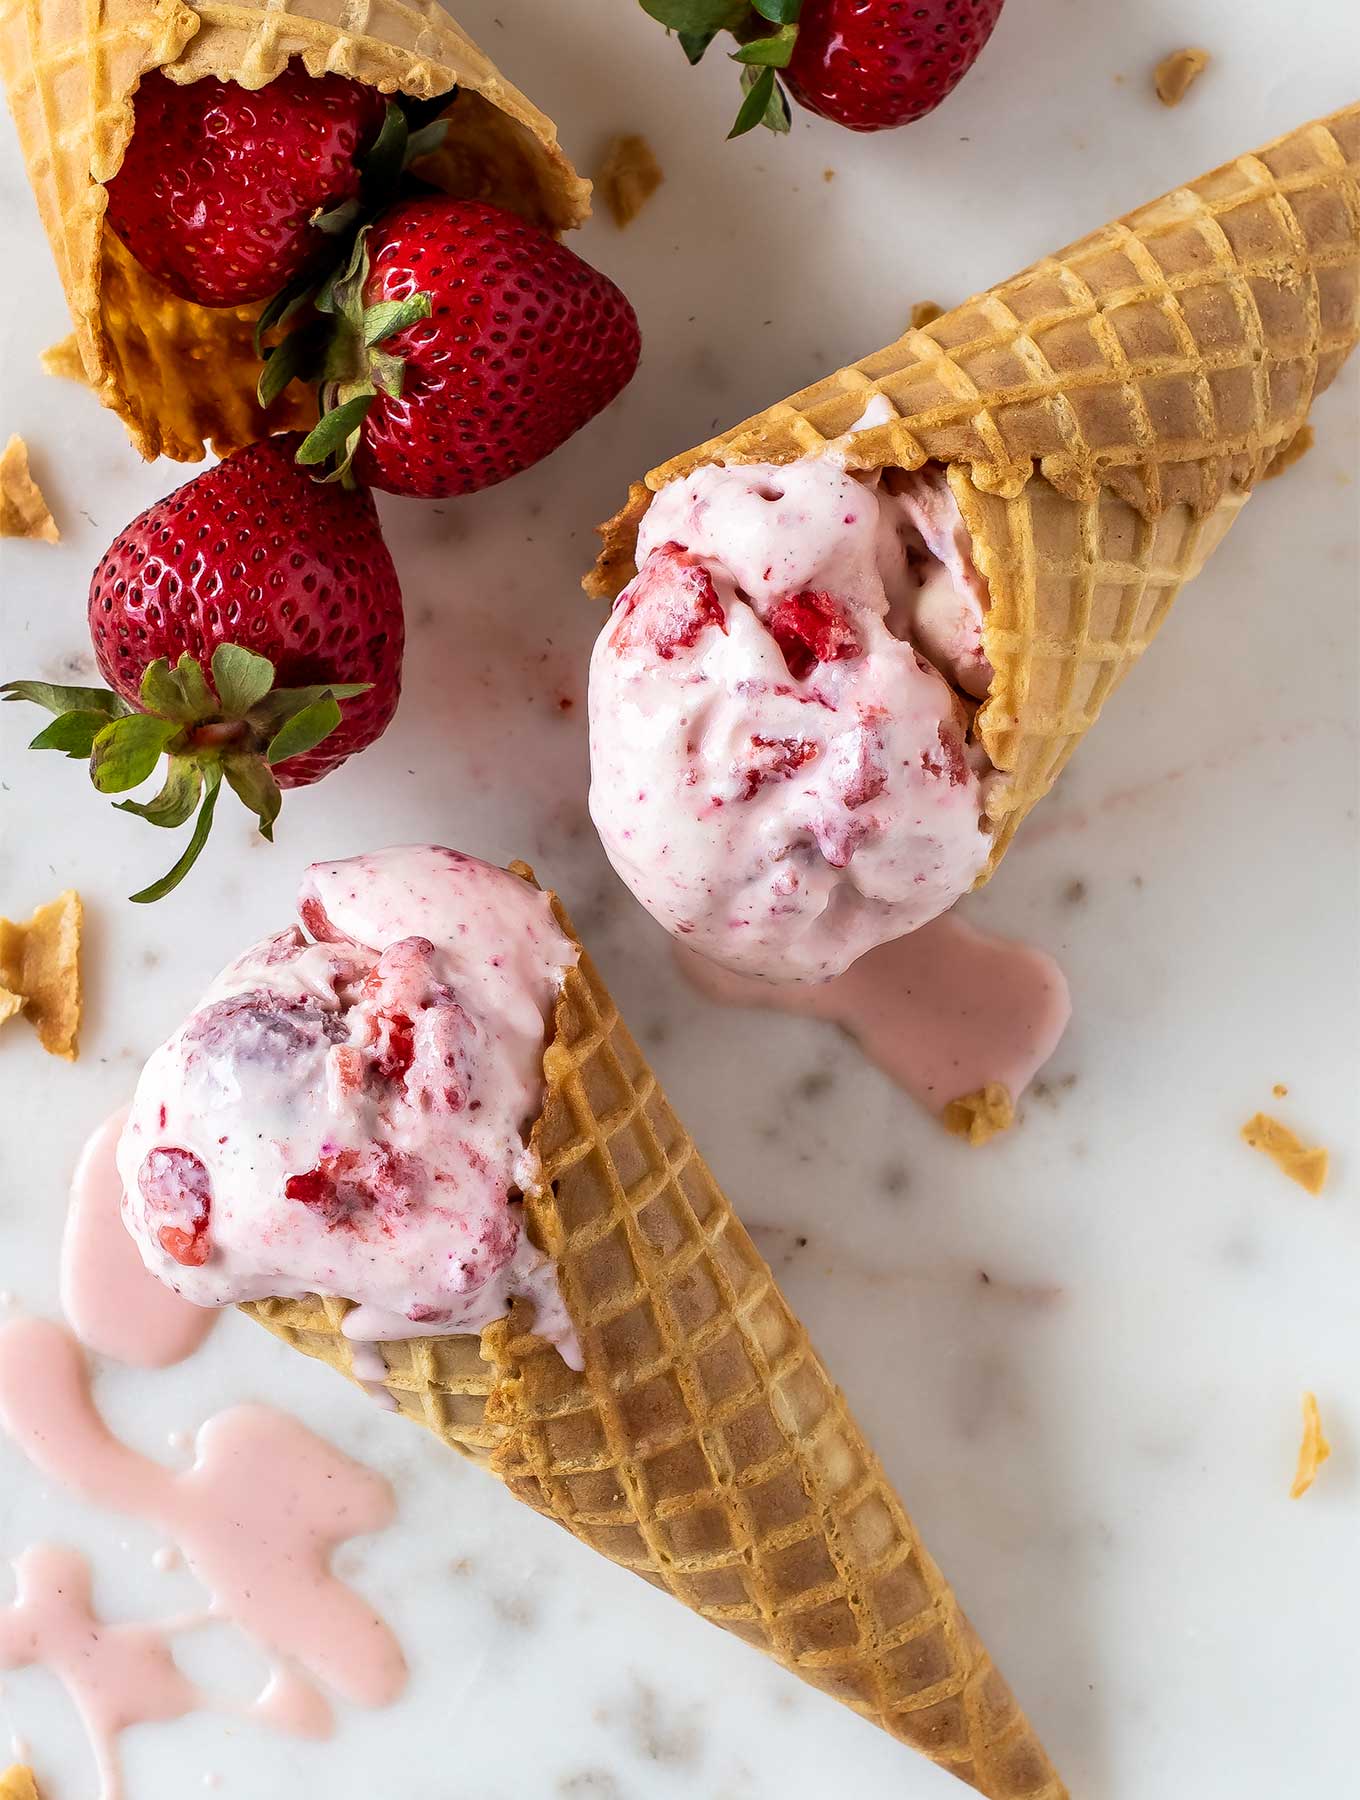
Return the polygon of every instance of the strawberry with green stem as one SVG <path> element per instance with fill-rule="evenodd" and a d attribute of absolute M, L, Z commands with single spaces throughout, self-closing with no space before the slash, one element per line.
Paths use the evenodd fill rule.
<path fill-rule="evenodd" d="M 965 75 L 990 37 L 1005 0 L 640 0 L 645 11 L 675 33 L 690 63 L 697 63 L 720 32 L 732 34 L 746 95 L 730 135 L 735 138 L 761 124 L 779 133 L 790 130 L 789 95 L 807 109 L 856 131 L 874 131 L 906 124 L 933 111 Z"/>
<path fill-rule="evenodd" d="M 322 420 L 298 451 L 300 461 L 387 491 L 433 498 L 471 493 L 505 479 L 547 456 L 618 395 L 636 369 L 641 342 L 635 312 L 617 286 L 544 230 L 495 205 L 428 192 L 399 200 L 358 232 L 344 267 L 314 295 L 321 321 L 284 340 L 265 364 L 259 395 L 266 406 L 294 374 L 319 374 Z"/>
<path fill-rule="evenodd" d="M 120 807 L 161 828 L 179 828 L 198 812 L 187 847 L 168 874 L 131 898 L 156 900 L 176 886 L 192 866 L 208 836 L 223 783 L 257 816 L 261 834 L 271 840 L 283 789 L 314 783 L 382 734 L 397 707 L 404 633 L 399 583 L 367 491 L 317 485 L 293 460 L 301 438 L 293 433 L 253 445 L 190 481 L 142 514 L 115 541 L 93 575 L 88 616 L 97 661 L 109 690 L 13 680 L 0 689 L 6 699 L 34 702 L 56 715 L 32 743 L 88 762 L 94 786 L 105 794 L 128 793 L 152 776 L 163 754 L 168 760 L 163 787 L 151 801 L 123 800 Z"/>

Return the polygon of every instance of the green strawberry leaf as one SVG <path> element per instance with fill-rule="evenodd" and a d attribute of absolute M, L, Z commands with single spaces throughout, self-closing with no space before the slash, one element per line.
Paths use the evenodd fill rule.
<path fill-rule="evenodd" d="M 409 168 L 412 163 L 435 152 L 442 147 L 448 133 L 451 121 L 445 117 L 437 117 L 421 127 L 409 129 L 404 165 Z M 411 120 L 408 113 L 408 128 Z"/>
<path fill-rule="evenodd" d="M 86 759 L 91 753 L 95 737 L 109 721 L 107 714 L 90 710 L 78 710 L 60 714 L 31 740 L 29 749 L 56 749 L 73 758 Z"/>
<path fill-rule="evenodd" d="M 746 94 L 728 137 L 729 141 L 746 134 L 760 124 L 767 122 L 767 116 L 774 101 L 777 86 L 774 68 L 768 67 L 758 72 L 744 69 L 741 75 Z"/>
<path fill-rule="evenodd" d="M 222 712 L 230 717 L 244 719 L 271 691 L 276 671 L 269 659 L 236 644 L 220 644 L 214 652 L 211 664 L 212 677 Z"/>
<path fill-rule="evenodd" d="M 174 889 L 193 865 L 207 840 L 221 783 L 221 768 L 216 762 L 209 762 L 203 770 L 204 797 L 190 842 L 183 854 L 168 873 L 156 882 L 129 897 L 134 903 L 148 903 L 157 900 Z"/>
<path fill-rule="evenodd" d="M 257 397 L 262 408 L 267 410 L 290 383 L 296 379 L 313 380 L 318 372 L 321 360 L 320 334 L 309 327 L 302 327 L 290 333 L 278 346 L 263 351 L 263 364 L 257 384 Z"/>
<path fill-rule="evenodd" d="M 198 662 L 186 652 L 181 654 L 173 670 L 166 659 L 160 658 L 147 665 L 143 673 L 140 689 L 142 704 L 146 711 L 181 724 L 195 723 L 214 717 L 219 711 L 218 701 L 208 686 Z"/>
<path fill-rule="evenodd" d="M 247 808 L 258 817 L 260 834 L 268 841 L 273 842 L 273 824 L 279 813 L 282 798 L 278 783 L 267 762 L 257 754 L 231 754 L 223 759 L 222 767 L 226 781 Z"/>
<path fill-rule="evenodd" d="M 263 308 L 256 322 L 253 335 L 253 346 L 257 359 L 264 356 L 263 339 L 268 332 L 285 324 L 305 306 L 317 284 L 316 274 L 312 272 L 299 275 L 273 295 Z"/>
<path fill-rule="evenodd" d="M 290 717 L 272 738 L 265 752 L 267 762 L 271 765 L 281 764 L 293 756 L 306 753 L 316 747 L 341 724 L 342 714 L 332 692 L 327 690 L 321 697 Z"/>
<path fill-rule="evenodd" d="M 717 33 L 712 31 L 694 32 L 681 31 L 676 34 L 684 54 L 691 65 L 698 65 Z"/>
<path fill-rule="evenodd" d="M 404 385 L 405 359 L 374 348 L 369 355 L 369 373 L 373 385 L 377 390 L 394 399 L 400 399 Z"/>
<path fill-rule="evenodd" d="M 803 0 L 749 0 L 756 12 L 772 23 L 782 26 L 795 24 L 801 13 Z"/>
<path fill-rule="evenodd" d="M 275 732 L 288 720 L 327 695 L 339 701 L 355 697 L 370 690 L 372 683 L 335 683 L 288 689 L 274 689 L 251 710 L 249 721 L 259 732 Z"/>
<path fill-rule="evenodd" d="M 407 117 L 401 106 L 389 98 L 382 127 L 372 146 L 362 160 L 360 167 L 365 200 L 373 201 L 386 198 L 395 185 L 405 160 L 409 134 Z"/>
<path fill-rule="evenodd" d="M 180 722 L 147 714 L 132 714 L 105 724 L 94 739 L 90 761 L 91 776 L 97 789 L 104 794 L 125 792 L 138 786 L 151 775 L 169 742 L 180 733 Z"/>
<path fill-rule="evenodd" d="M 199 798 L 203 775 L 200 764 L 188 756 L 172 755 L 169 759 L 165 781 L 159 793 L 149 802 L 123 801 L 115 803 L 116 809 L 128 811 L 159 827 L 176 828 L 184 823 L 192 814 Z"/>
<path fill-rule="evenodd" d="M 310 215 L 309 223 L 325 235 L 338 238 L 350 230 L 362 215 L 362 207 L 356 199 L 350 199 L 331 209 L 318 209 Z"/>
<path fill-rule="evenodd" d="M 384 301 L 367 308 L 363 316 L 362 342 L 366 346 L 372 346 L 404 330 L 417 321 L 429 317 L 432 310 L 431 296 L 422 291 L 401 301 Z"/>
<path fill-rule="evenodd" d="M 94 711 L 109 719 L 126 716 L 133 710 L 118 695 L 106 689 L 59 685 L 38 681 L 16 680 L 0 684 L 0 694 L 6 700 L 29 701 L 57 715 L 70 711 Z"/>
<path fill-rule="evenodd" d="M 324 414 L 319 423 L 297 449 L 295 459 L 300 465 L 311 466 L 325 463 L 333 455 L 340 459 L 329 479 L 344 478 L 358 445 L 362 423 L 377 395 L 370 392 L 357 395 Z"/>
<path fill-rule="evenodd" d="M 643 10 L 669 30 L 685 34 L 707 34 L 710 39 L 720 31 L 733 29 L 740 24 L 748 9 L 746 0 L 640 0 Z"/>
<path fill-rule="evenodd" d="M 792 56 L 798 29 L 797 25 L 789 24 L 771 34 L 755 38 L 740 47 L 733 55 L 733 59 L 743 64 L 781 68 L 786 67 Z"/>

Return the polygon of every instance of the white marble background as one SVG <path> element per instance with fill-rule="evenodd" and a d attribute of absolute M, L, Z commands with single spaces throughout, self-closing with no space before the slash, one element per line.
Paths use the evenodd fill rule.
<path fill-rule="evenodd" d="M 165 842 L 96 798 L 70 764 L 25 755 L 28 709 L 2 709 L 0 906 L 13 915 L 75 883 L 89 904 L 87 1028 L 76 1068 L 45 1060 L 21 1024 L 4 1033 L 0 1280 L 23 1307 L 53 1313 L 65 1182 L 83 1134 L 127 1093 L 140 1061 L 230 953 L 284 919 L 301 865 L 396 839 L 437 838 L 497 858 L 525 855 L 568 896 L 629 1016 L 857 1406 L 932 1545 L 1082 1800 L 1253 1800 L 1350 1790 L 1360 1581 L 1357 1557 L 1356 820 L 1357 368 L 1316 409 L 1319 445 L 1298 470 L 1264 488 L 970 916 L 1049 946 L 1071 973 L 1076 1020 L 1015 1134 L 981 1152 L 947 1139 L 826 1027 L 715 1011 L 678 986 L 656 931 L 609 874 L 585 818 L 584 671 L 595 617 L 574 588 L 597 520 L 643 467 L 897 333 L 915 300 L 951 302 L 1179 179 L 1348 99 L 1360 38 L 1347 0 L 1282 12 L 1264 0 L 1148 0 L 1136 7 L 1012 0 L 979 69 L 932 120 L 864 141 L 798 114 L 791 142 L 723 143 L 736 82 L 717 60 L 695 73 L 628 0 L 568 5 L 466 0 L 462 19 L 549 110 L 586 168 L 612 130 L 646 130 L 667 169 L 667 186 L 628 234 L 597 221 L 579 246 L 631 291 L 647 336 L 643 371 L 625 399 L 553 460 L 507 487 L 452 505 L 383 503 L 412 624 L 406 700 L 386 740 L 322 789 L 289 797 L 272 851 L 230 815 L 186 888 L 147 912 L 121 898 L 167 860 Z M 211 1773 L 229 1796 L 492 1800 L 528 1795 L 620 1800 L 813 1800 L 855 1791 L 946 1797 L 955 1787 L 908 1752 L 557 1533 L 422 1435 L 233 1316 L 191 1364 L 159 1375 L 101 1369 L 97 1394 L 115 1425 L 147 1450 L 234 1398 L 274 1399 L 392 1477 L 401 1525 L 341 1559 L 398 1629 L 412 1665 L 408 1696 L 389 1712 L 346 1711 L 331 1744 L 303 1744 L 200 1717 L 128 1737 L 130 1800 L 183 1800 Z M 0 128 L 0 435 L 22 431 L 65 534 L 61 547 L 0 547 L 2 673 L 84 679 L 88 572 L 116 530 L 183 473 L 135 463 L 114 418 L 37 369 L 37 351 L 65 331 L 57 288 L 9 127 Z M 0 1555 L 54 1534 L 93 1553 L 105 1616 L 158 1616 L 195 1599 L 187 1576 L 150 1572 L 151 1537 L 55 1494 L 0 1440 Z M 7 1678 L 0 1727 L 27 1737 L 55 1800 L 89 1800 L 93 1777 L 72 1715 L 47 1677 Z M 1337 1153 L 1331 1188 L 1312 1200 L 1237 1142 L 1237 1127 L 1284 1081 L 1281 1115 Z M 1301 1389 L 1316 1387 L 1337 1453 L 1310 1495 L 1289 1502 Z M 1215 65 L 1177 112 L 1150 100 L 1151 65 L 1184 42 L 1208 46 Z M 252 1672 L 225 1634 L 195 1654 L 246 1692 Z"/>

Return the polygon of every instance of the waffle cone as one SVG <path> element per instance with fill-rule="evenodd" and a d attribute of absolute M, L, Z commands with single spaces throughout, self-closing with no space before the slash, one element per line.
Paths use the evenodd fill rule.
<path fill-rule="evenodd" d="M 201 0 L 0 0 L 0 68 L 31 181 L 67 298 L 85 371 L 102 402 L 118 412 L 141 454 L 197 461 L 207 444 L 224 453 L 273 430 L 305 425 L 316 416 L 306 395 L 284 396 L 265 420 L 254 397 L 258 366 L 250 341 L 258 308 L 206 309 L 177 299 L 140 267 L 105 224 L 106 187 L 121 164 L 134 125 L 133 98 L 141 77 L 157 67 L 181 83 L 212 75 L 258 90 L 298 56 L 313 76 L 331 71 L 424 100 L 458 89 L 446 145 L 420 172 L 455 193 L 489 198 L 557 231 L 578 224 L 587 212 L 589 191 L 558 146 L 555 126 L 508 82 L 435 0 L 385 0 L 357 9 L 346 0 Z"/>
<path fill-rule="evenodd" d="M 546 1101 L 531 1138 L 543 1168 L 542 1188 L 525 1199 L 532 1237 L 556 1259 L 562 1293 L 584 1355 L 580 1374 L 533 1334 L 526 1302 L 477 1337 L 429 1338 L 381 1345 L 387 1388 L 400 1410 L 500 1477 L 515 1495 L 595 1549 L 744 1639 L 996 1800 L 1063 1800 L 1066 1789 L 937 1568 L 771 1273 L 669 1105 L 588 956 L 567 975 L 545 1057 Z M 355 1379 L 341 1300 L 311 1298 L 257 1302 L 244 1308 L 284 1340 Z"/>
<path fill-rule="evenodd" d="M 1143 207 L 650 473 L 601 533 L 605 545 L 586 590 L 610 598 L 633 576 L 638 525 L 656 489 L 704 463 L 784 462 L 821 452 L 833 440 L 850 470 L 915 469 L 932 460 L 945 465 L 992 597 L 983 642 L 996 675 L 974 729 L 1002 777 L 987 800 L 994 845 L 983 879 L 994 869 L 1027 811 L 1044 795 L 1108 697 L 1154 636 L 1180 587 L 1197 573 L 1270 463 L 1304 425 L 1313 397 L 1328 385 L 1360 336 L 1360 105 L 1305 126 Z M 869 429 L 851 430 L 875 395 L 887 400 L 895 416 Z"/>

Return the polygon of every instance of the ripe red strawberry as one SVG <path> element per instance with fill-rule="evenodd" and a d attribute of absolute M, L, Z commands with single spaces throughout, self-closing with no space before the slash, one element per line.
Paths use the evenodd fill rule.
<path fill-rule="evenodd" d="M 931 112 L 950 93 L 971 66 L 990 37 L 1004 0 L 804 0 L 793 50 L 783 76 L 792 95 L 803 106 L 853 130 L 872 131 L 907 124 Z"/>
<path fill-rule="evenodd" d="M 398 705 L 404 630 L 399 583 L 368 492 L 315 482 L 294 461 L 301 436 L 290 434 L 258 442 L 198 476 L 146 511 L 120 534 L 94 572 L 88 620 L 99 668 L 113 691 L 17 680 L 0 689 L 6 698 L 32 700 L 57 715 L 32 744 L 89 760 L 92 779 L 102 793 L 125 793 L 151 776 L 163 752 L 170 757 L 164 788 L 152 801 L 119 803 L 158 826 L 179 826 L 199 807 L 198 822 L 187 850 L 170 874 L 133 898 L 156 899 L 178 883 L 203 847 L 223 780 L 257 816 L 267 839 L 280 806 L 280 789 L 313 783 L 381 735 Z"/>
<path fill-rule="evenodd" d="M 634 311 L 618 287 L 543 230 L 494 205 L 432 194 L 397 202 L 360 235 L 348 270 L 317 303 L 336 319 L 322 391 L 324 417 L 301 452 L 301 460 L 318 463 L 334 453 L 363 480 L 386 491 L 434 498 L 469 493 L 499 482 L 547 456 L 617 396 L 636 368 L 641 343 Z"/>
<path fill-rule="evenodd" d="M 337 74 L 312 78 L 296 60 L 257 92 L 211 76 L 181 86 L 156 69 L 143 77 L 135 98 L 135 128 L 122 165 L 107 186 L 109 223 L 141 265 L 179 297 L 215 308 L 259 302 L 335 253 L 334 241 L 310 222 L 315 214 L 357 198 L 361 183 L 359 160 L 382 129 L 388 102 L 376 90 Z"/>
<path fill-rule="evenodd" d="M 780 77 L 799 104 L 853 130 L 870 131 L 906 124 L 934 110 L 973 64 L 991 33 L 1005 0 L 748 0 L 641 0 L 644 10 L 675 32 L 690 62 L 698 62 L 719 32 L 728 30 L 737 41 L 734 59 L 742 65 L 746 96 L 729 136 L 739 136 L 760 124 L 780 133 L 790 130 L 790 108 Z"/>

